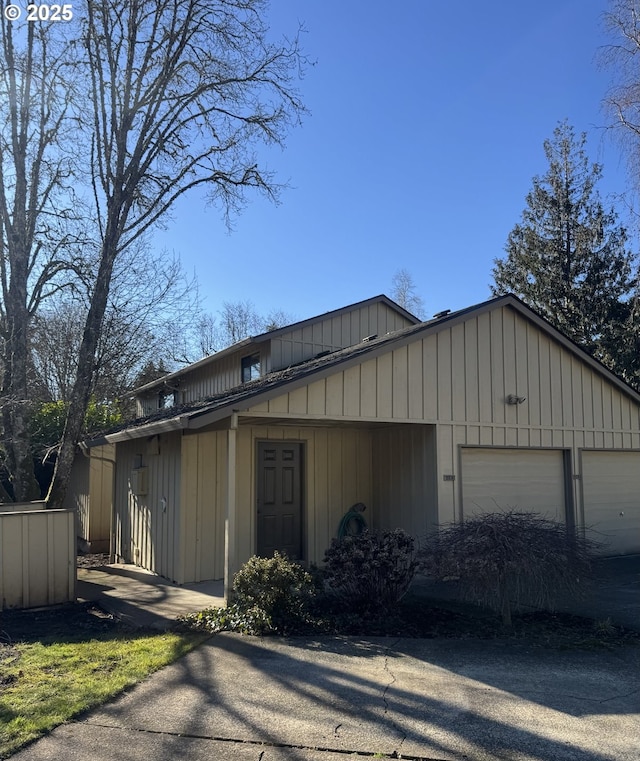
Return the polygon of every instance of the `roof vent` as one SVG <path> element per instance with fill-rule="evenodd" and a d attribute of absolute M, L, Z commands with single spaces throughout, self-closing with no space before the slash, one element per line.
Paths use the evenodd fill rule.
<path fill-rule="evenodd" d="M 445 309 L 447 310 L 444 310 L 434 314 L 433 317 L 435 319 L 439 319 L 444 317 L 448 315 L 452 311 L 449 309 Z"/>
<path fill-rule="evenodd" d="M 377 334 L 373 334 L 363 338 L 361 342 L 366 343 L 364 342 L 369 342 L 377 338 L 378 336 Z"/>

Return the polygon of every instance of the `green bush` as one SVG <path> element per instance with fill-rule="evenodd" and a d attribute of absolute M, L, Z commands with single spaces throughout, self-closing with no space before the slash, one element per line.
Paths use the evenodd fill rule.
<path fill-rule="evenodd" d="M 510 626 L 514 606 L 525 605 L 553 611 L 561 598 L 578 596 L 583 593 L 591 576 L 591 564 L 595 543 L 574 533 L 565 524 L 549 520 L 538 514 L 508 511 L 482 515 L 442 528 L 424 543 L 419 553 L 418 564 L 421 572 L 437 580 L 459 582 L 458 591 L 462 598 L 500 614 L 505 625 Z"/>
<path fill-rule="evenodd" d="M 329 592 L 354 609 L 363 611 L 388 610 L 398 603 L 407 591 L 415 574 L 414 539 L 400 529 L 393 531 L 367 531 L 355 536 L 346 535 L 341 539 L 334 539 L 325 554 L 324 579 Z"/>
<path fill-rule="evenodd" d="M 316 589 L 311 576 L 303 567 L 277 552 L 272 558 L 251 557 L 234 578 L 232 599 L 226 608 L 210 608 L 182 618 L 183 622 L 192 628 L 215 632 L 226 630 L 255 635 L 304 633 L 311 625 L 309 608 Z"/>

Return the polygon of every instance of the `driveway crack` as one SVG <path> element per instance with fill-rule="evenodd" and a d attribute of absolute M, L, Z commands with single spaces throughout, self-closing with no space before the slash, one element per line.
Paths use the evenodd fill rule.
<path fill-rule="evenodd" d="M 399 755 L 397 750 L 390 753 L 382 753 L 375 751 L 317 746 L 270 741 L 245 739 L 172 731 L 127 726 L 112 724 L 105 724 L 94 721 L 86 720 L 67 722 L 88 725 L 105 729 L 118 730 L 129 732 L 216 742 L 232 744 L 255 746 L 265 748 L 269 747 L 310 751 L 361 757 L 394 759 L 401 758 L 407 761 L 447 761 L 443 758 L 412 755 Z M 264 750 L 258 755 L 258 761 L 264 756 Z"/>
<path fill-rule="evenodd" d="M 388 691 L 397 680 L 396 676 L 390 668 L 390 655 L 391 651 L 397 644 L 401 640 L 398 638 L 385 649 L 384 666 L 384 670 L 390 678 L 383 691 L 382 696 L 384 707 L 384 714 L 388 719 L 389 707 L 389 702 L 387 698 Z M 407 737 L 402 727 L 396 723 L 393 719 L 389 719 L 390 723 L 397 731 L 401 738 L 398 746 L 389 757 L 392 758 L 399 758 L 401 749 Z"/>

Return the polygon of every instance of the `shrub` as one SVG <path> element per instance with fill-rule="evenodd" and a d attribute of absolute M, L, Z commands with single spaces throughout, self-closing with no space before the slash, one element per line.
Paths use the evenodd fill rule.
<path fill-rule="evenodd" d="M 459 592 L 464 599 L 493 610 L 500 614 L 505 625 L 510 626 L 513 606 L 525 604 L 542 609 L 554 610 L 556 604 L 562 597 L 582 594 L 591 575 L 591 562 L 595 543 L 576 534 L 561 523 L 549 520 L 538 514 L 510 511 L 481 515 L 441 529 L 424 543 L 419 555 L 419 571 L 440 581 L 459 581 Z"/>
<path fill-rule="evenodd" d="M 414 539 L 400 529 L 393 531 L 366 531 L 356 536 L 346 535 L 340 539 L 334 539 L 325 554 L 324 578 L 329 591 L 348 605 L 359 610 L 390 609 L 406 594 L 415 573 Z"/>
<path fill-rule="evenodd" d="M 252 557 L 234 577 L 232 602 L 225 608 L 210 608 L 182 618 L 183 622 L 192 628 L 215 632 L 226 630 L 258 635 L 277 633 L 284 634 L 303 632 L 310 625 L 309 605 L 315 593 L 315 587 L 311 576 L 305 569 L 285 556 L 275 552 L 272 558 Z"/>
<path fill-rule="evenodd" d="M 256 618 L 261 621 L 262 634 L 270 631 L 284 633 L 291 629 L 295 629 L 308 620 L 309 605 L 316 589 L 311 576 L 302 566 L 276 551 L 272 558 L 252 557 L 233 578 L 233 602 L 236 607 L 247 613 L 254 612 Z"/>

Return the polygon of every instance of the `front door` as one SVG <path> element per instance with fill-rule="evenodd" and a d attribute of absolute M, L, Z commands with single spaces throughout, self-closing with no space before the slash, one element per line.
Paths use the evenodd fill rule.
<path fill-rule="evenodd" d="M 293 559 L 300 559 L 302 554 L 302 484 L 301 473 L 302 445 L 298 443 L 268 442 L 258 442 L 257 500 L 257 555 L 263 557 L 271 557 L 276 550 Z"/>

